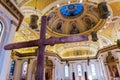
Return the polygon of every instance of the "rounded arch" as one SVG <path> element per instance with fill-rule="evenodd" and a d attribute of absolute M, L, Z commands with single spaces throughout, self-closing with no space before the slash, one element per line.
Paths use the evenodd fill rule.
<path fill-rule="evenodd" d="M 7 21 L 4 17 L 0 16 L 0 25 L 1 23 L 0 28 L 2 25 L 2 31 L 0 35 L 0 49 L 2 45 L 6 34 L 7 28 Z"/>

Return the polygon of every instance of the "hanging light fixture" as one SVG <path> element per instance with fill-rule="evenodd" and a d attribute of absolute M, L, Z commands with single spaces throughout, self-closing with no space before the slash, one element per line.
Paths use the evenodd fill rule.
<path fill-rule="evenodd" d="M 110 16 L 110 12 L 108 8 L 108 4 L 106 2 L 102 2 L 98 4 L 98 8 L 100 15 L 99 13 L 100 18 L 105 19 L 106 19 Z"/>
<path fill-rule="evenodd" d="M 92 41 L 96 42 L 98 39 L 97 35 L 97 31 L 93 31 L 92 33 L 91 31 Z"/>
<path fill-rule="evenodd" d="M 38 15 L 34 14 L 33 14 L 31 15 L 30 16 L 30 25 L 29 23 L 30 28 L 34 29 L 38 28 L 37 22 L 39 18 Z M 35 10 L 37 14 L 37 9 L 36 11 L 37 7 L 37 0 L 36 0 L 35 5 Z"/>
<path fill-rule="evenodd" d="M 120 39 L 118 39 L 117 42 L 117 47 L 120 48 Z"/>

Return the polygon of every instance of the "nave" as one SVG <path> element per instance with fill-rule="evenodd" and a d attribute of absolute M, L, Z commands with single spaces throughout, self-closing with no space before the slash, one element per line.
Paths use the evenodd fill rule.
<path fill-rule="evenodd" d="M 44 80 L 119 80 L 120 78 L 120 67 L 119 58 L 120 54 L 115 51 L 106 51 L 106 52 L 99 54 L 98 53 L 98 58 L 94 59 L 86 58 L 87 59 L 82 59 L 72 60 L 72 59 L 68 61 L 69 60 L 63 60 L 63 62 L 60 58 L 53 54 L 46 57 L 44 71 Z M 13 60 L 11 62 L 11 67 L 10 71 L 9 76 L 8 78 L 14 80 L 35 80 L 36 64 L 36 57 L 32 56 L 28 57 L 22 57 L 14 56 Z"/>
<path fill-rule="evenodd" d="M 43 75 L 44 79 L 42 80 L 120 80 L 120 0 L 0 0 L 0 80 L 35 80 L 36 75 L 36 71 L 41 72 L 36 68 L 38 64 L 40 69 L 42 65 L 36 63 L 40 61 L 44 62 L 44 68 L 40 71 L 44 71 Z M 44 42 L 49 39 L 55 39 L 49 42 L 54 44 L 47 45 L 44 43 L 45 50 L 43 55 L 45 59 L 40 60 L 36 59 L 38 58 L 37 52 L 44 49 L 39 49 L 36 45 L 32 47 L 21 48 L 19 49 L 5 50 L 5 46 L 11 43 L 29 42 L 35 40 L 39 40 L 43 35 L 40 36 L 42 30 L 41 27 L 44 22 L 45 21 L 41 22 L 42 15 L 47 17 L 46 22 L 46 32 L 44 37 L 47 39 L 42 41 Z M 76 37 L 68 39 L 68 41 L 71 41 L 75 39 L 75 42 L 68 43 L 67 41 L 64 43 L 59 44 L 55 44 L 56 40 L 62 41 L 61 37 L 67 38 L 71 36 L 80 36 L 80 38 Z M 78 43 L 77 39 L 82 39 Z M 12 46 L 15 48 L 20 46 Z M 85 37 L 81 37 L 81 36 L 88 35 Z M 20 44 L 23 45 L 25 44 Z"/>

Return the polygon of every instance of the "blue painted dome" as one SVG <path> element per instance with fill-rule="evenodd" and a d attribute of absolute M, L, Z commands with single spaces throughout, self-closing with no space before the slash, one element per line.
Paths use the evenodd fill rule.
<path fill-rule="evenodd" d="M 62 6 L 60 9 L 61 14 L 65 15 L 66 16 L 75 16 L 79 14 L 83 11 L 83 5 L 79 3 L 75 3 L 77 4 L 70 4 Z"/>

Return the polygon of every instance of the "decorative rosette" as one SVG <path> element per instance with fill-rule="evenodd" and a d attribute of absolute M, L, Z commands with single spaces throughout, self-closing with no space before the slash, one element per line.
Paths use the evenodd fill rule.
<path fill-rule="evenodd" d="M 83 5 L 79 3 L 75 3 L 77 4 L 68 4 L 61 7 L 60 10 L 61 14 L 62 14 L 66 16 L 75 16 L 79 14 L 83 11 Z"/>

